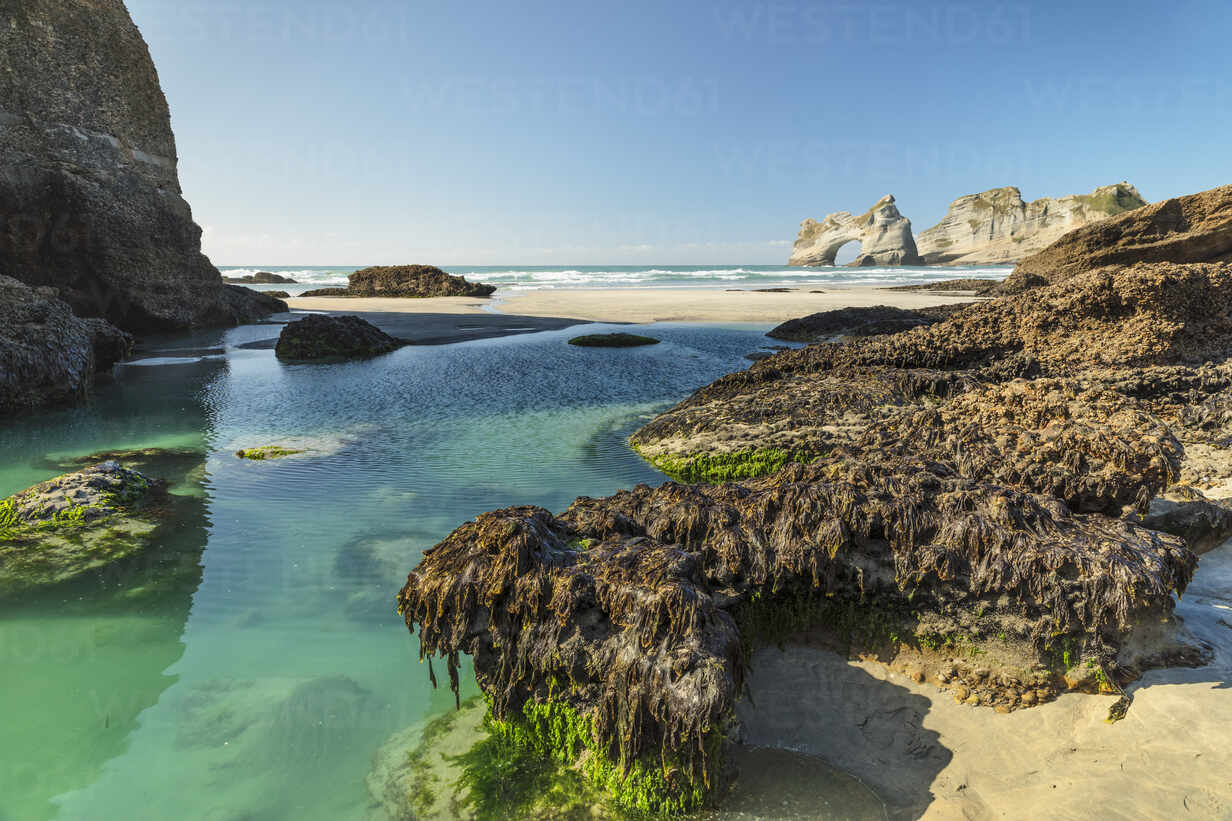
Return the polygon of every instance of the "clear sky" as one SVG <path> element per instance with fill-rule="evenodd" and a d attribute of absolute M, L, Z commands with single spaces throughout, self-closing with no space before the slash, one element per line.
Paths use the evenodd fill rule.
<path fill-rule="evenodd" d="M 498 1 L 127 0 L 156 60 L 177 136 L 183 189 L 205 234 L 205 250 L 217 264 L 636 264 L 783 263 L 801 220 L 839 210 L 861 211 L 889 192 L 918 232 L 936 223 L 954 197 L 1002 185 L 1018 185 L 1026 199 L 1077 193 L 1127 178 L 1151 201 L 1232 182 L 1232 48 L 1232 8 L 1225 2 L 894 2 Z"/>

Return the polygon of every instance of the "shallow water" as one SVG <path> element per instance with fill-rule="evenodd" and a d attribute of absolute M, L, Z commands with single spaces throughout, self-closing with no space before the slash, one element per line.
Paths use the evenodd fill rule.
<path fill-rule="evenodd" d="M 361 819 L 371 809 L 363 781 L 375 750 L 394 732 L 453 706 L 448 690 L 433 691 L 412 639 L 394 611 L 394 594 L 423 550 L 481 511 L 511 504 L 537 504 L 559 511 L 578 495 L 596 495 L 663 478 L 628 449 L 623 439 L 647 417 L 722 374 L 747 366 L 743 355 L 771 342 L 762 329 L 652 326 L 663 345 L 627 350 L 578 349 L 567 345 L 569 330 L 444 346 L 412 347 L 368 362 L 281 366 L 270 351 L 238 346 L 278 334 L 274 324 L 153 341 L 84 407 L 11 422 L 0 430 L 0 497 L 72 468 L 74 460 L 105 451 L 158 447 L 145 468 L 172 481 L 179 527 L 142 560 L 40 596 L 0 604 L 0 656 L 6 717 L 0 749 L 0 820 L 51 819 Z M 236 459 L 236 448 L 275 443 L 306 448 L 304 455 L 262 464 Z"/>

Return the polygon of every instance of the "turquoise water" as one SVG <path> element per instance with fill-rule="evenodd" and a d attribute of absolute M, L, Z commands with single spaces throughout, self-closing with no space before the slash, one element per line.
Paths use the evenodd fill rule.
<path fill-rule="evenodd" d="M 367 818 L 371 805 L 364 784 L 374 752 L 391 734 L 453 706 L 448 691 L 432 691 L 415 643 L 394 611 L 394 594 L 423 551 L 478 512 L 516 503 L 562 509 L 577 495 L 603 495 L 638 482 L 664 480 L 626 447 L 624 438 L 650 416 L 708 381 L 747 365 L 743 355 L 769 343 L 762 328 L 651 326 L 663 345 L 627 350 L 580 349 L 567 345 L 569 330 L 401 351 L 375 360 L 335 365 L 280 365 L 270 351 L 237 347 L 278 334 L 273 324 L 152 341 L 84 406 L 10 422 L 0 429 L 0 496 L 67 470 L 91 453 L 157 447 L 146 469 L 173 481 L 179 527 L 141 560 L 47 594 L 0 604 L 0 659 L 6 715 L 0 753 L 0 820 L 52 819 L 342 820 Z M 238 460 L 236 448 L 285 442 L 309 449 L 305 456 L 261 464 Z"/>
<path fill-rule="evenodd" d="M 498 286 L 497 298 L 528 290 L 563 288 L 617 288 L 621 287 L 656 288 L 740 288 L 872 285 L 889 286 L 961 278 L 1005 278 L 1013 266 L 910 267 L 906 266 L 790 268 L 783 266 L 731 265 L 672 266 L 664 265 L 637 266 L 446 266 L 449 273 Z M 262 271 L 278 273 L 296 280 L 296 285 L 253 286 L 260 290 L 283 290 L 294 296 L 306 290 L 324 287 L 346 287 L 348 275 L 361 266 L 222 266 L 224 276 L 238 277 Z"/>

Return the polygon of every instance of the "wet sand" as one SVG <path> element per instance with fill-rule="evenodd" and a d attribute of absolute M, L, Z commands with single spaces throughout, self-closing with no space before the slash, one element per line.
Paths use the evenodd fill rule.
<path fill-rule="evenodd" d="M 898 291 L 872 286 L 827 287 L 819 294 L 805 287 L 783 292 L 697 288 L 548 289 L 533 291 L 499 291 L 491 300 L 457 297 L 422 299 L 303 297 L 286 300 L 292 309 L 352 313 L 457 314 L 479 316 L 531 317 L 629 323 L 676 322 L 751 322 L 773 324 L 817 312 L 846 307 L 885 305 L 909 309 L 977 299 L 968 292 L 937 293 Z"/>

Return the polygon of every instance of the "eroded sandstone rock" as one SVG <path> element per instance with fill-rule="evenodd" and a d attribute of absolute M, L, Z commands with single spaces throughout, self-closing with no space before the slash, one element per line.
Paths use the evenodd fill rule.
<path fill-rule="evenodd" d="M 836 212 L 828 215 L 821 222 L 811 219 L 803 221 L 788 264 L 795 266 L 834 266 L 837 253 L 842 246 L 852 241 L 860 241 L 861 251 L 852 266 L 883 265 L 918 265 L 923 263 L 916 246 L 909 221 L 898 211 L 893 195 L 886 195 L 865 213 L 854 217 L 850 212 Z"/>
<path fill-rule="evenodd" d="M 1041 277 L 1049 282 L 1058 282 L 1099 267 L 1145 262 L 1193 263 L 1232 260 L 1232 184 L 1198 193 L 1166 200 L 1071 232 L 1046 249 L 1021 261 L 1010 279 L 1029 275 Z"/>
<path fill-rule="evenodd" d="M 1146 202 L 1132 185 L 1123 183 L 1096 188 L 1091 194 L 1046 198 L 1024 202 L 1017 187 L 1004 187 L 961 197 L 953 202 L 941 222 L 917 236 L 917 248 L 927 264 L 961 265 L 1014 263 L 1049 246 L 1068 232 L 1088 224 L 1143 206 Z"/>

